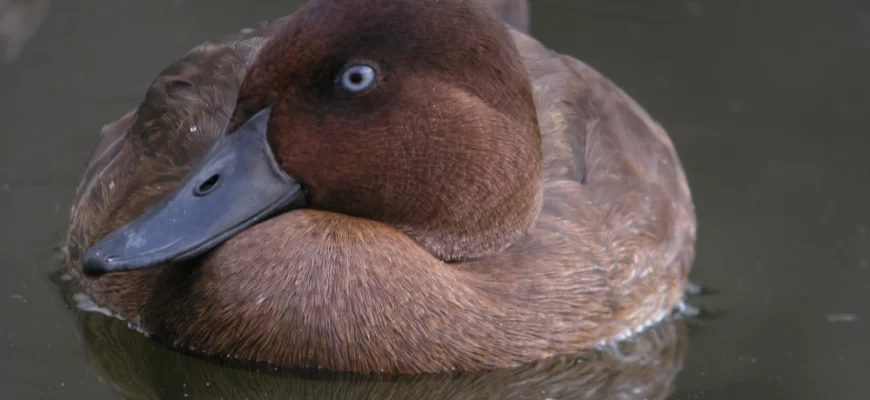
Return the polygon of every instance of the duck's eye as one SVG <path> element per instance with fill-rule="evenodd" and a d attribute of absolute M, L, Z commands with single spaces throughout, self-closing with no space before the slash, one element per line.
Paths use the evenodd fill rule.
<path fill-rule="evenodd" d="M 366 90 L 370 88 L 374 85 L 376 78 L 376 72 L 371 66 L 363 64 L 350 65 L 345 69 L 340 78 L 340 83 L 342 88 L 352 93 L 358 93 Z"/>

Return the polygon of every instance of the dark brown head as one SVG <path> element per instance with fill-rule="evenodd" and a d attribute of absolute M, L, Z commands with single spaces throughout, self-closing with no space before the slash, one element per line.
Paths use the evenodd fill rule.
<path fill-rule="evenodd" d="M 540 138 L 529 79 L 507 29 L 483 6 L 472 0 L 331 0 L 312 2 L 294 15 L 285 28 L 263 49 L 244 82 L 233 118 L 239 122 L 266 106 L 273 105 L 268 137 L 279 163 L 289 175 L 301 181 L 309 191 L 309 206 L 387 222 L 410 234 L 445 261 L 498 252 L 531 226 L 539 210 L 541 165 Z"/>
<path fill-rule="evenodd" d="M 506 27 L 486 7 L 473 0 L 314 0 L 296 13 L 263 48 L 246 75 L 227 132 L 199 168 L 182 183 L 178 193 L 199 195 L 198 203 L 164 204 L 163 230 L 181 230 L 180 235 L 199 235 L 195 241 L 162 237 L 160 243 L 131 248 L 143 255 L 157 247 L 160 257 L 149 255 L 148 263 L 186 258 L 203 252 L 255 222 L 290 207 L 311 207 L 386 222 L 411 236 L 443 261 L 477 257 L 499 252 L 532 227 L 541 206 L 541 146 L 531 86 L 519 54 Z M 109 266 L 103 263 L 94 272 L 130 269 L 129 265 Z M 201 226 L 204 233 L 187 232 L 190 226 Z M 204 217 L 191 223 L 192 212 Z M 112 256 L 95 251 L 103 260 Z M 174 228 L 178 218 L 188 220 Z M 181 252 L 176 243 L 188 243 Z"/>

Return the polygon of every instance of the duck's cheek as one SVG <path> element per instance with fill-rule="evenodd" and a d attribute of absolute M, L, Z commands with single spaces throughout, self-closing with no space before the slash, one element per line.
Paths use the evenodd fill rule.
<path fill-rule="evenodd" d="M 300 183 L 290 177 L 278 167 L 266 141 L 265 129 L 270 114 L 268 109 L 257 114 L 233 133 L 220 138 L 198 167 L 189 173 L 174 192 L 137 219 L 115 231 L 87 251 L 83 267 L 84 272 L 92 277 L 107 273 L 155 267 L 162 264 L 182 261 L 206 252 L 246 228 L 280 211 L 291 207 L 298 208 L 304 205 L 304 195 Z"/>

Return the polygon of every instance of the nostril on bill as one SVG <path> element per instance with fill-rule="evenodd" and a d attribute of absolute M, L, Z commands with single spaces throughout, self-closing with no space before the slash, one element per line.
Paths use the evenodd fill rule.
<path fill-rule="evenodd" d="M 216 189 L 218 183 L 220 179 L 220 174 L 214 174 L 206 180 L 201 183 L 196 187 L 194 191 L 195 195 L 202 197 L 207 195 Z"/>

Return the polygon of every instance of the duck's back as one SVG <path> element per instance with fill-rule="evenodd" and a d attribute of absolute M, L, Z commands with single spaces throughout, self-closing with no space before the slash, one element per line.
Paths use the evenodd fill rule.
<path fill-rule="evenodd" d="M 694 259 L 696 224 L 693 204 L 683 169 L 668 134 L 638 104 L 608 79 L 589 66 L 571 57 L 554 52 L 523 33 L 514 31 L 513 36 L 532 80 L 542 140 L 544 187 L 544 205 L 533 232 L 492 259 L 470 264 L 494 281 L 522 275 L 511 269 L 540 265 L 542 274 L 556 275 L 550 279 L 516 282 L 502 294 L 507 298 L 521 286 L 525 296 L 539 297 L 544 304 L 554 297 L 553 304 L 542 305 L 547 310 L 558 310 L 560 298 L 551 293 L 574 293 L 566 297 L 579 299 L 588 310 L 589 325 L 603 337 L 620 337 L 659 320 L 681 301 L 683 288 Z M 576 317 L 575 304 L 564 304 L 562 312 L 567 317 Z M 570 279 L 581 274 L 585 279 Z"/>

